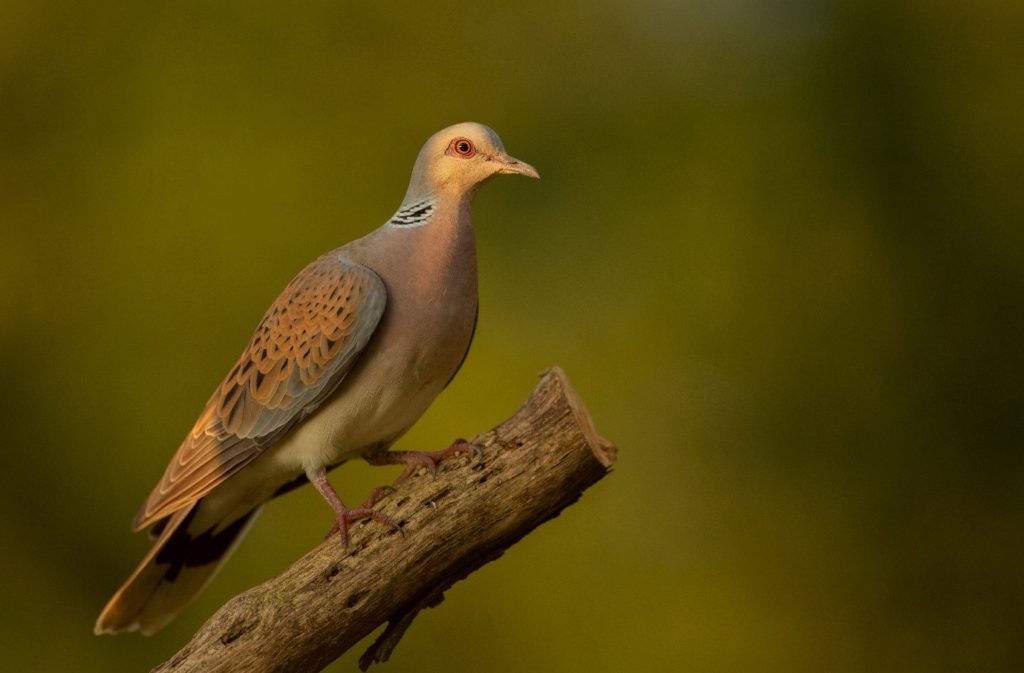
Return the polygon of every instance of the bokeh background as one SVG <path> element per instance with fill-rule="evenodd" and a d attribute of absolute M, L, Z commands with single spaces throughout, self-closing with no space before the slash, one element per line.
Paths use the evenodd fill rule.
<path fill-rule="evenodd" d="M 94 616 L 149 546 L 129 521 L 270 301 L 306 261 L 381 224 L 396 208 L 422 140 L 445 124 L 472 119 L 495 127 L 512 153 L 539 167 L 544 180 L 496 179 L 477 198 L 482 310 L 476 341 L 463 372 L 400 447 L 431 449 L 490 427 L 512 412 L 547 365 L 562 364 L 591 408 L 599 430 L 621 447 L 616 471 L 564 514 L 450 592 L 442 608 L 422 614 L 384 671 L 1024 671 L 1024 361 L 1024 4 L 1011 2 L 756 2 L 745 0 L 476 3 L 48 3 L 8 0 L 0 8 L 0 365 L 4 457 L 0 487 L 3 669 L 139 672 L 167 658 L 226 598 L 277 573 L 320 540 L 330 516 L 311 488 L 274 502 L 212 586 L 156 638 L 92 636 Z M 390 478 L 386 471 L 351 465 L 332 478 L 351 501 Z M 329 670 L 354 670 L 355 649 Z"/>

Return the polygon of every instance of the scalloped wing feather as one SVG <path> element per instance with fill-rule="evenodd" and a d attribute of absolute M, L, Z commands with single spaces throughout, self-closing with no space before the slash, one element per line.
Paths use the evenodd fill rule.
<path fill-rule="evenodd" d="M 369 341 L 384 311 L 387 297 L 383 282 L 372 270 L 341 259 L 331 252 L 310 264 L 293 280 L 264 315 L 246 349 L 207 404 L 191 432 L 180 447 L 162 477 L 133 522 L 137 531 L 198 500 L 255 458 L 322 403 L 337 388 Z"/>

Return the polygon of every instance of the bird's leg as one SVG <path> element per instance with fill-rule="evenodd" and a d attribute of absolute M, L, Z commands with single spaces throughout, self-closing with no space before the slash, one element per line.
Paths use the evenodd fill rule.
<path fill-rule="evenodd" d="M 379 499 L 390 487 L 379 487 L 375 489 L 363 504 L 358 507 L 350 509 L 342 501 L 328 480 L 324 468 L 313 471 L 307 469 L 307 477 L 335 512 L 336 518 L 335 522 L 327 534 L 326 538 L 336 532 L 340 532 L 344 547 L 348 548 L 349 540 L 348 528 L 350 524 L 363 519 L 370 518 L 389 526 L 402 533 L 402 530 L 391 518 L 372 508 Z"/>
<path fill-rule="evenodd" d="M 397 485 L 409 477 L 420 467 L 426 467 L 435 475 L 437 470 L 437 462 L 461 452 L 475 452 L 479 458 L 483 457 L 482 450 L 477 446 L 459 437 L 447 449 L 433 452 L 405 451 L 386 451 L 370 455 L 365 457 L 366 461 L 372 465 L 402 464 L 406 466 L 404 470 L 394 482 Z"/>

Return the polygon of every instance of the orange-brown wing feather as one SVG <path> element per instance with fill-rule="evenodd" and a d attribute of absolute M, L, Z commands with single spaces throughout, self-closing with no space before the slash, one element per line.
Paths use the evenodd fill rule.
<path fill-rule="evenodd" d="M 339 385 L 372 335 L 384 311 L 387 296 L 384 284 L 372 270 L 341 259 L 331 252 L 310 264 L 293 280 L 266 313 L 242 355 L 210 400 L 135 519 L 135 529 L 142 528 L 197 500 L 247 464 L 321 404 Z"/>

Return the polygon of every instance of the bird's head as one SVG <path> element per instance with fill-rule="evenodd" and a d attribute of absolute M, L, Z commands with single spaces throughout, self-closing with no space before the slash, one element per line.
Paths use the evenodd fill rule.
<path fill-rule="evenodd" d="M 471 192 L 481 183 L 496 175 L 503 174 L 519 174 L 539 179 L 539 173 L 530 165 L 507 154 L 501 140 L 493 130 L 482 124 L 467 122 L 447 127 L 430 137 L 421 150 L 414 167 L 407 197 L 447 193 L 458 195 Z"/>

